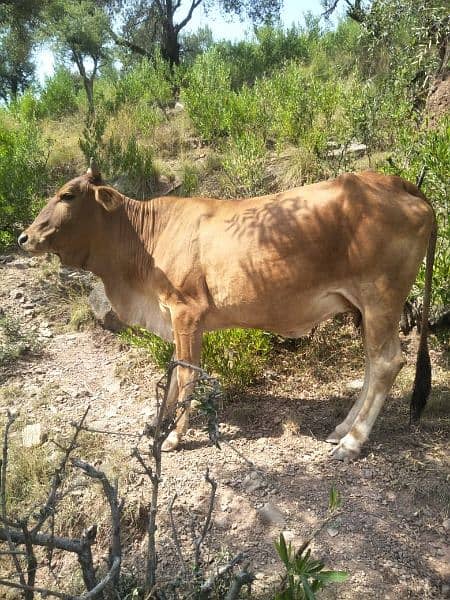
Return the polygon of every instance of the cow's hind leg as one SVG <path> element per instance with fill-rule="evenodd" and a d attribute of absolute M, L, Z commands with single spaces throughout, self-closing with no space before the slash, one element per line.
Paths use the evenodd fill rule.
<path fill-rule="evenodd" d="M 345 433 L 332 453 L 333 458 L 341 460 L 354 458 L 359 454 L 362 444 L 368 439 L 370 432 L 397 375 L 405 362 L 401 352 L 398 331 L 398 315 L 393 316 L 380 313 L 379 309 L 372 312 L 368 311 L 364 319 L 366 358 L 366 388 L 342 425 L 349 426 L 349 431 Z M 344 432 L 343 426 L 338 432 Z"/>
<path fill-rule="evenodd" d="M 338 425 L 336 427 L 332 433 L 327 437 L 326 441 L 333 444 L 338 444 L 343 437 L 348 433 L 364 403 L 367 394 L 369 382 L 369 375 L 370 363 L 369 359 L 365 333 L 363 324 L 361 325 L 361 329 L 365 353 L 365 370 L 363 386 L 356 401 L 354 403 L 351 409 L 344 420 Z"/>

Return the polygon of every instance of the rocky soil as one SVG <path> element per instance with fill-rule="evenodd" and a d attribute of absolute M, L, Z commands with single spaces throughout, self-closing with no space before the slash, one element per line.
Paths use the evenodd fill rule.
<path fill-rule="evenodd" d="M 335 486 L 343 498 L 342 512 L 313 540 L 312 553 L 329 567 L 349 572 L 349 581 L 324 590 L 322 598 L 359 599 L 439 598 L 450 597 L 449 513 L 448 406 L 450 384 L 448 357 L 434 340 L 432 358 L 436 375 L 432 401 L 419 429 L 408 428 L 408 394 L 413 376 L 415 339 L 403 340 L 409 362 L 395 387 L 360 459 L 348 464 L 330 461 L 329 446 L 324 440 L 353 401 L 363 370 L 349 371 L 338 353 L 333 358 L 336 378 L 322 382 L 305 369 L 299 369 L 293 354 L 281 349 L 275 363 L 259 384 L 227 401 L 220 416 L 225 443 L 220 450 L 209 445 L 203 422 L 196 418 L 181 451 L 164 455 L 158 544 L 161 552 L 159 577 L 171 578 L 178 568 L 167 512 L 168 501 L 177 493 L 174 514 L 179 530 L 182 549 L 187 562 L 193 561 L 189 521 L 203 517 L 210 493 L 203 476 L 208 466 L 218 485 L 213 527 L 207 543 L 211 564 L 217 554 L 225 560 L 242 550 L 248 553 L 255 576 L 254 597 L 270 598 L 282 571 L 273 543 L 281 531 L 297 547 L 325 517 L 330 487 Z M 38 344 L 29 353 L 1 368 L 0 410 L 15 407 L 21 412 L 18 435 L 30 424 L 38 425 L 37 442 L 52 452 L 50 439 L 69 428 L 69 423 L 79 418 L 89 403 L 89 427 L 132 435 L 119 436 L 93 435 L 81 445 L 80 454 L 119 478 L 121 495 L 125 498 L 126 572 L 140 576 L 145 548 L 145 508 L 149 495 L 149 485 L 130 453 L 138 435 L 155 411 L 155 385 L 162 374 L 138 353 L 123 347 L 117 337 L 96 327 L 74 332 L 68 329 L 67 301 L 53 293 L 55 276 L 46 260 L 13 255 L 0 258 L 0 305 L 3 316 L 14 317 Z M 76 495 L 78 513 L 71 518 L 71 528 L 77 529 L 77 522 L 106 518 L 92 501 L 92 490 Z M 67 566 L 62 560 L 57 568 L 62 577 Z M 36 444 L 25 437 L 21 443 Z"/>

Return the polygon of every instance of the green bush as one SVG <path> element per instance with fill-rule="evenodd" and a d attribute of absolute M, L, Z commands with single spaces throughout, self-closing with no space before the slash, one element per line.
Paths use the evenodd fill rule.
<path fill-rule="evenodd" d="M 204 334 L 203 339 L 202 366 L 208 373 L 218 376 L 224 388 L 241 388 L 252 383 L 260 376 L 268 360 L 272 346 L 271 335 L 258 330 L 242 329 L 228 329 Z M 174 345 L 163 340 L 154 334 L 142 328 L 129 328 L 120 334 L 121 340 L 130 345 L 146 350 L 156 365 L 162 369 L 166 368 L 174 352 Z"/>
<path fill-rule="evenodd" d="M 187 81 L 181 93 L 181 99 L 185 104 L 190 117 L 194 125 L 202 137 L 209 142 L 228 134 L 232 126 L 232 118 L 230 107 L 232 96 L 230 67 L 220 56 L 216 48 L 198 57 L 187 76 Z"/>
<path fill-rule="evenodd" d="M 80 84 L 76 77 L 66 67 L 59 67 L 52 77 L 46 79 L 44 87 L 41 94 L 40 102 L 42 114 L 51 118 L 56 119 L 74 113 L 78 108 L 78 100 L 77 96 L 80 90 Z"/>
<path fill-rule="evenodd" d="M 115 133 L 105 140 L 107 124 L 107 116 L 98 113 L 93 121 L 83 131 L 83 136 L 78 142 L 88 165 L 91 157 L 95 159 L 105 177 L 110 180 L 119 188 L 122 193 L 141 199 L 147 198 L 155 189 L 158 172 L 154 162 L 154 153 L 151 147 L 140 142 L 134 134 L 124 139 Z"/>
<path fill-rule="evenodd" d="M 156 55 L 154 61 L 151 62 L 145 58 L 141 61 L 133 68 L 127 71 L 117 82 L 117 86 L 115 102 L 115 108 L 117 109 L 125 103 L 142 107 L 156 105 L 161 108 L 166 106 L 173 100 L 173 77 L 166 62 L 163 61 L 159 55 Z"/>
<path fill-rule="evenodd" d="M 443 118 L 439 126 L 434 129 L 429 129 L 426 123 L 419 129 L 408 125 L 398 132 L 398 138 L 389 163 L 384 166 L 385 172 L 399 175 L 412 182 L 416 181 L 418 175 L 424 166 L 427 170 L 423 183 L 422 190 L 435 209 L 438 225 L 438 236 L 433 275 L 433 303 L 442 306 L 450 304 L 450 213 L 449 190 L 448 184 L 450 180 L 450 116 Z M 416 284 L 413 288 L 412 297 L 422 297 L 424 280 L 424 268 L 422 267 Z"/>
<path fill-rule="evenodd" d="M 148 353 L 150 357 L 157 366 L 162 369 L 166 369 L 172 357 L 174 351 L 174 347 L 173 343 L 164 341 L 163 339 L 143 328 L 137 327 L 130 327 L 123 331 L 119 335 L 120 339 L 125 343 L 131 346 L 144 349 Z"/>
<path fill-rule="evenodd" d="M 226 179 L 224 182 L 224 187 L 227 195 L 232 197 L 253 196 L 264 193 L 264 188 L 265 164 L 266 150 L 264 141 L 259 134 L 246 133 L 239 136 L 230 138 L 225 147 L 222 160 L 222 164 Z"/>
<path fill-rule="evenodd" d="M 133 134 L 128 140 L 122 141 L 118 136 L 112 136 L 105 145 L 103 152 L 103 158 L 102 162 L 106 173 L 110 174 L 122 192 L 126 194 L 140 199 L 144 199 L 151 195 L 155 189 L 157 179 L 158 171 L 154 163 L 154 157 L 152 148 L 139 142 Z"/>
<path fill-rule="evenodd" d="M 33 219 L 38 207 L 40 197 L 44 194 L 48 180 L 47 159 L 49 151 L 49 142 L 42 139 L 41 133 L 36 123 L 32 120 L 28 121 L 24 120 L 19 124 L 15 123 L 9 119 L 6 111 L 0 111 L 0 249 L 4 249 L 14 243 L 18 232 Z"/>
<path fill-rule="evenodd" d="M 220 330 L 206 334 L 203 341 L 202 366 L 209 373 L 218 375 L 222 385 L 226 388 L 242 388 L 254 382 L 261 374 L 268 361 L 272 346 L 272 335 L 259 330 L 245 329 L 236 329 Z"/>
<path fill-rule="evenodd" d="M 42 104 L 41 103 L 33 89 L 30 88 L 25 91 L 25 93 L 15 99 L 9 107 L 10 111 L 10 114 L 16 118 L 18 122 L 24 122 L 22 121 L 31 122 L 43 116 Z"/>

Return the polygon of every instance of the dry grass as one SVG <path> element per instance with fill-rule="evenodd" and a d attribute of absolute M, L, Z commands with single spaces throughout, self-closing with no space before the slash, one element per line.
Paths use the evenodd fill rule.
<path fill-rule="evenodd" d="M 79 330 L 93 323 L 94 319 L 89 303 L 88 297 L 90 290 L 89 285 L 83 281 L 62 278 L 60 274 L 61 263 L 56 256 L 49 256 L 42 261 L 40 270 L 37 277 L 37 282 L 41 290 L 44 290 L 47 301 L 43 307 L 43 316 L 55 323 L 59 323 L 63 330 Z"/>
<path fill-rule="evenodd" d="M 69 313 L 70 311 L 69 327 L 74 330 L 79 330 L 93 324 L 95 319 L 89 302 L 88 294 L 83 291 L 77 294 L 75 293 L 69 293 Z"/>

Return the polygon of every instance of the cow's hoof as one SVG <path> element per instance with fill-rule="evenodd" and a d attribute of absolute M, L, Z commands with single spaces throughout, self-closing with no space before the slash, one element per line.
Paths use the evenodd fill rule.
<path fill-rule="evenodd" d="M 348 462 L 354 459 L 359 455 L 359 449 L 350 448 L 341 442 L 331 451 L 331 457 L 335 460 L 343 461 Z"/>
<path fill-rule="evenodd" d="M 326 442 L 333 444 L 339 444 L 340 441 L 343 436 L 341 436 L 338 434 L 336 429 L 326 438 Z"/>
<path fill-rule="evenodd" d="M 170 452 L 176 450 L 180 442 L 180 437 L 178 433 L 175 430 L 171 432 L 170 433 L 164 442 L 161 448 L 163 452 Z"/>

